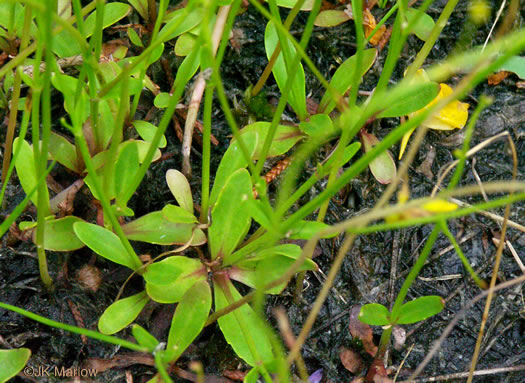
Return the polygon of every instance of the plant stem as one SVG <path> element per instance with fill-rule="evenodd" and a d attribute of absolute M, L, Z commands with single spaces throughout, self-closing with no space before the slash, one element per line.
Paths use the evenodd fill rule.
<path fill-rule="evenodd" d="M 143 352 L 148 352 L 148 348 L 119 338 L 102 334 L 98 332 L 62 323 L 43 317 L 39 315 L 5 303 L 0 302 L 0 307 L 17 313 L 42 324 L 77 334 L 82 335 L 108 343 L 118 345 L 134 351 Z"/>
<path fill-rule="evenodd" d="M 412 77 L 416 72 L 423 64 L 426 58 L 435 44 L 446 24 L 459 0 L 448 0 L 446 4 L 429 36 L 421 49 L 418 53 L 414 61 L 410 66 L 406 74 L 408 78 Z"/>

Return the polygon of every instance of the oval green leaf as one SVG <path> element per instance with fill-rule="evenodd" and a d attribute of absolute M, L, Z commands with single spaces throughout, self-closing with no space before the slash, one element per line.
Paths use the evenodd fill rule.
<path fill-rule="evenodd" d="M 186 244 L 190 239 L 195 225 L 191 224 L 170 222 L 165 216 L 162 211 L 156 211 L 143 216 L 121 226 L 127 238 L 131 240 L 163 245 L 178 244 Z M 192 244 L 203 243 L 203 239 L 196 229 Z"/>
<path fill-rule="evenodd" d="M 135 191 L 133 188 L 133 181 L 134 177 L 139 170 L 140 164 L 139 160 L 138 147 L 134 142 L 125 142 L 120 148 L 114 169 L 113 180 L 116 202 L 119 207 L 125 207 Z"/>
<path fill-rule="evenodd" d="M 303 138 L 303 136 L 299 128 L 293 126 L 283 125 L 278 125 L 275 132 L 267 157 L 269 158 L 284 154 L 294 146 L 297 142 Z M 251 159 L 259 159 L 271 124 L 270 122 L 257 122 L 246 126 L 240 132 L 242 136 L 255 132 L 257 135 L 257 145 Z M 231 143 L 235 142 L 234 138 Z"/>
<path fill-rule="evenodd" d="M 177 307 L 171 323 L 166 350 L 168 361 L 172 362 L 176 361 L 199 334 L 203 328 L 211 308 L 212 298 L 210 286 L 206 280 L 201 280 L 193 285 L 184 295 Z"/>
<path fill-rule="evenodd" d="M 190 258 L 183 256 L 171 256 L 159 262 L 153 263 L 147 266 L 146 270 L 142 275 L 146 282 L 157 285 L 167 285 L 177 280 L 182 275 L 190 275 L 201 268 L 201 262 L 197 259 Z"/>
<path fill-rule="evenodd" d="M 388 150 L 386 150 L 369 163 L 370 170 L 377 181 L 382 184 L 390 184 L 396 175 L 397 169 L 394 161 Z M 373 149 L 373 147 L 379 143 L 378 139 L 374 135 L 361 129 L 360 136 L 365 153 Z"/>
<path fill-rule="evenodd" d="M 442 297 L 438 296 L 424 296 L 403 304 L 399 310 L 399 314 L 393 324 L 409 324 L 418 322 L 426 319 L 442 311 L 445 303 Z"/>
<path fill-rule="evenodd" d="M 132 327 L 132 333 L 138 344 L 147 347 L 149 352 L 153 352 L 159 343 L 157 339 L 151 334 L 146 330 L 138 324 L 134 324 Z"/>
<path fill-rule="evenodd" d="M 148 302 L 149 298 L 145 291 L 143 291 L 137 294 L 117 301 L 110 305 L 104 312 L 100 318 L 98 324 L 98 328 L 100 332 L 107 335 L 116 333 L 124 328 L 134 321 Z"/>
<path fill-rule="evenodd" d="M 197 38 L 190 33 L 183 33 L 177 40 L 175 46 L 174 51 L 177 56 L 181 56 L 183 57 L 188 56 L 197 45 Z"/>
<path fill-rule="evenodd" d="M 389 310 L 385 306 L 375 303 L 364 305 L 361 309 L 358 317 L 361 322 L 371 325 L 383 326 L 391 324 L 389 318 L 390 314 Z"/>
<path fill-rule="evenodd" d="M 247 208 L 249 199 L 253 198 L 252 185 L 250 176 L 247 170 L 243 169 L 239 169 L 230 177 L 218 198 L 217 202 L 211 211 L 212 223 L 208 231 L 211 256 L 213 260 L 219 256 L 225 257 L 231 254 L 236 247 L 246 234 L 250 226 L 251 219 L 249 210 Z"/>
<path fill-rule="evenodd" d="M 78 238 L 92 250 L 99 255 L 116 263 L 127 267 L 133 270 L 137 268 L 135 264 L 128 254 L 124 246 L 121 242 L 117 235 L 107 229 L 97 225 L 85 222 L 75 222 L 73 226 L 74 231 Z"/>
<path fill-rule="evenodd" d="M 175 223 L 182 223 L 193 224 L 198 223 L 197 218 L 192 214 L 186 210 L 178 206 L 167 204 L 162 210 L 164 217 L 169 221 Z"/>
<path fill-rule="evenodd" d="M 353 78 L 356 65 L 356 56 L 354 55 L 343 62 L 336 71 L 330 81 L 330 86 L 339 92 L 339 94 L 343 95 L 350 89 Z M 371 48 L 364 51 L 361 65 L 359 71 L 361 78 L 367 72 L 375 61 L 377 55 L 377 51 L 375 48 Z M 335 108 L 336 104 L 332 97 L 331 93 L 327 90 L 322 98 L 318 108 L 318 112 L 328 114 Z"/>
<path fill-rule="evenodd" d="M 37 172 L 35 168 L 33 149 L 27 141 L 16 138 L 13 144 L 13 152 L 15 157 L 15 166 L 20 183 L 25 192 L 28 194 L 37 188 Z M 36 206 L 37 206 L 38 193 L 34 192 L 31 198 L 31 202 Z M 47 201 L 49 198 L 48 190 L 46 186 L 45 191 Z"/>
<path fill-rule="evenodd" d="M 173 169 L 169 169 L 166 173 L 166 181 L 170 190 L 180 207 L 193 214 L 193 202 L 191 188 L 187 179 L 184 174 L 177 170 Z"/>
<path fill-rule="evenodd" d="M 79 249 L 83 247 L 84 243 L 76 236 L 73 225 L 77 222 L 83 222 L 83 220 L 74 216 L 69 216 L 52 220 L 45 220 L 45 228 L 44 247 L 46 250 L 57 251 L 71 251 Z M 36 243 L 36 229 L 33 233 L 33 242 Z"/>
<path fill-rule="evenodd" d="M 404 116 L 421 109 L 429 103 L 438 95 L 440 87 L 437 83 L 430 82 L 428 83 L 422 83 L 412 86 L 413 92 L 408 92 L 402 97 L 396 100 L 388 106 L 379 114 L 379 118 L 397 117 Z"/>
<path fill-rule="evenodd" d="M 411 24 L 412 21 L 420 12 L 421 14 L 413 27 L 410 32 L 415 34 L 417 37 L 423 41 L 426 41 L 428 38 L 435 25 L 433 18 L 427 14 L 413 8 L 409 8 L 406 13 L 407 23 Z"/>
<path fill-rule="evenodd" d="M 51 155 L 57 162 L 76 173 L 79 174 L 82 172 L 81 166 L 80 168 L 75 146 L 62 136 L 52 132 L 49 138 L 49 151 Z"/>
<path fill-rule="evenodd" d="M 154 125 L 146 121 L 136 120 L 133 123 L 133 125 L 139 134 L 141 138 L 145 141 L 150 142 L 152 141 L 156 132 L 158 128 Z M 167 146 L 167 141 L 164 134 L 162 135 L 158 147 L 163 148 Z"/>
<path fill-rule="evenodd" d="M 342 10 L 326 10 L 320 12 L 317 16 L 314 22 L 315 25 L 321 27 L 333 27 L 341 24 L 352 19 L 347 13 Z"/>
<path fill-rule="evenodd" d="M 290 93 L 288 96 L 288 102 L 300 119 L 304 119 L 308 114 L 306 107 L 305 84 L 305 78 L 303 66 L 299 63 L 293 74 L 293 82 Z M 288 73 L 287 66 L 282 51 L 281 51 L 272 69 L 272 72 L 281 92 L 283 91 L 290 73 Z M 268 22 L 265 33 L 265 48 L 268 59 L 270 59 L 279 41 L 278 34 L 276 29 L 272 22 Z M 291 55 L 290 60 L 296 55 L 296 51 L 292 44 L 287 39 L 286 41 Z M 292 62 L 289 63 L 291 66 Z"/>
<path fill-rule="evenodd" d="M 248 164 L 248 160 L 252 159 L 257 147 L 258 139 L 258 134 L 254 131 L 248 132 L 242 135 L 242 141 L 246 147 L 250 158 L 246 159 L 241 150 L 238 142 L 232 142 L 223 156 L 217 170 L 213 186 L 210 197 L 210 205 L 213 206 L 224 187 L 227 181 L 233 173 L 239 169 L 246 168 Z"/>
<path fill-rule="evenodd" d="M 256 346 L 257 351 L 263 362 L 270 362 L 273 358 L 273 354 L 271 345 L 266 333 L 264 326 L 260 319 L 253 310 L 249 304 L 244 304 L 233 312 L 228 313 L 218 319 L 219 326 L 226 340 L 232 347 L 236 354 L 252 366 L 256 366 L 259 362 L 251 353 L 246 337 L 251 337 L 253 342 Z M 222 285 L 214 283 L 215 311 L 217 311 L 242 298 L 241 296 L 229 280 Z M 239 321 L 243 320 L 243 327 L 249 331 L 249 333 L 243 333 Z M 227 299 L 226 294 L 231 298 Z"/>
<path fill-rule="evenodd" d="M 18 349 L 0 350 L 0 364 L 2 367 L 0 370 L 0 382 L 6 382 L 10 379 L 16 376 L 25 366 L 31 355 L 31 350 L 27 348 L 20 348 Z"/>

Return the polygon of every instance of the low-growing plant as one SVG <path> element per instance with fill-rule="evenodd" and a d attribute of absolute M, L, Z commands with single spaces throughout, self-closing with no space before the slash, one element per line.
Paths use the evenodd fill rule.
<path fill-rule="evenodd" d="M 268 9 L 257 1 L 249 1 L 268 21 L 263 41 L 269 63 L 258 83 L 246 90 L 244 101 L 252 118 L 269 116 L 267 103 L 260 93 L 271 72 L 282 95 L 270 121 L 256 121 L 239 129 L 229 105 L 221 77 L 221 63 L 241 1 L 190 0 L 181 8 L 168 13 L 168 1 L 160 0 L 157 12 L 152 1 L 134 0 L 129 3 L 94 1 L 82 8 L 79 0 L 71 0 L 72 14 L 58 12 L 53 1 L 41 4 L 33 0 L 0 4 L 0 12 L 12 18 L 0 35 L 0 47 L 15 56 L 0 72 L 4 80 L 1 101 L 11 100 L 9 133 L 4 157 L 2 199 L 13 168 L 27 196 L 0 226 L 2 236 L 30 201 L 37 207 L 37 222 L 19 222 L 20 229 L 30 231 L 37 249 L 42 283 L 52 290 L 45 250 L 71 252 L 86 246 L 101 257 L 130 269 L 144 279 L 144 291 L 119 299 L 105 309 L 98 322 L 98 332 L 59 323 L 0 302 L 0 306 L 51 326 L 154 355 L 158 375 L 150 381 L 171 381 L 169 370 L 206 326 L 217 321 L 224 336 L 237 355 L 252 367 L 244 382 L 271 381 L 276 373 L 282 382 L 291 381 L 289 366 L 295 360 L 303 381 L 309 379 L 299 352 L 356 235 L 431 223 L 435 226 L 390 310 L 377 302 L 363 306 L 359 317 L 363 322 L 384 327 L 376 362 L 383 360 L 393 326 L 418 322 L 442 311 L 445 302 L 439 296 L 426 296 L 404 303 L 408 290 L 422 268 L 440 232 L 450 240 L 466 269 L 480 288 L 488 285 L 475 274 L 449 229 L 447 220 L 525 199 L 524 183 L 513 182 L 485 185 L 486 192 L 508 191 L 510 195 L 470 207 L 460 207 L 446 199 L 455 195 L 478 192 L 473 188 L 457 188 L 468 154 L 476 118 L 489 101 L 482 98 L 467 124 L 468 104 L 458 101 L 494 70 L 500 68 L 525 47 L 525 34 L 520 30 L 487 45 L 485 49 L 462 53 L 424 71 L 420 68 L 458 1 L 449 1 L 436 23 L 425 12 L 433 1 L 427 0 L 417 9 L 408 6 L 408 1 L 398 0 L 378 24 L 361 0 L 354 0 L 345 11 L 319 12 L 321 1 L 268 0 Z M 164 133 L 192 77 L 200 70 L 204 94 L 200 207 L 186 175 L 174 168 L 167 171 L 165 180 L 177 204 L 166 203 L 162 209 L 137 217 L 128 205 L 153 161 L 158 160 L 167 142 Z M 318 269 L 311 256 L 318 240 L 347 234 L 321 291 L 288 357 L 262 314 L 263 294 L 280 294 L 295 274 Z M 467 125 L 464 147 L 456 153 L 458 166 L 446 190 L 432 197 L 410 199 L 405 174 L 427 130 L 460 129 Z M 331 26 L 351 19 L 355 21 L 356 53 L 341 63 L 328 82 L 304 52 L 315 25 Z M 389 186 L 371 211 L 331 226 L 324 222 L 330 199 L 368 167 L 379 183 Z M 111 336 L 129 326 L 151 300 L 161 304 L 178 303 L 166 341 L 160 341 L 136 323 L 131 328 L 137 344 Z M 126 32 L 138 55 L 121 45 L 111 56 L 102 53 L 103 30 L 130 14 L 133 7 L 144 20 L 147 39 L 130 26 Z M 378 48 L 365 48 L 389 18 L 395 15 L 388 51 L 376 88 L 363 100 L 359 94 L 360 82 L 378 58 Z M 233 135 L 213 177 L 210 170 L 212 110 L 215 91 Z M 147 73 L 156 64 L 174 38 L 174 53 L 182 58 L 170 90 L 162 93 Z M 412 32 L 426 42 L 400 82 L 389 87 L 402 48 Z M 72 214 L 74 194 L 86 184 L 97 207 L 97 223 Z M 268 159 L 289 154 L 276 196 L 268 189 L 267 178 L 260 176 Z M 71 186 L 50 199 L 45 177 L 58 162 L 73 176 Z M 23 368 L 31 353 L 26 349 L 0 351 L 0 361 L 10 361 L 0 381 L 7 380 Z M 138 105 L 146 90 L 154 96 L 154 106 L 164 112 L 157 126 L 144 119 L 135 121 Z M 318 104 L 307 100 L 304 64 L 326 89 Z M 139 257 L 132 241 L 175 247 L 151 258 Z M 373 121 L 399 118 L 402 122 L 380 141 L 371 129 Z M 53 125 L 51 103 L 52 87 L 63 97 L 66 117 Z M 310 11 L 299 43 L 288 32 L 299 11 Z M 400 141 L 400 160 L 413 133 L 417 132 L 399 170 L 389 152 Z M 77 77 L 63 73 L 61 61 L 76 55 Z M 325 189 L 306 203 L 303 198 L 316 183 L 327 178 Z M 13 160 L 9 156 L 18 110 L 23 112 L 18 136 L 13 142 Z M 310 160 L 323 146 L 334 144 L 332 152 L 320 161 Z M 445 83 L 453 73 L 468 73 L 454 89 Z M 305 181 L 297 182 L 308 161 L 315 161 L 315 169 Z M 295 113 L 294 123 L 283 124 L 282 116 L 287 106 Z M 397 204 L 385 206 L 402 181 Z M 245 296 L 233 280 L 254 289 Z M 291 8 L 283 23 L 279 7 Z M 31 121 L 32 145 L 25 139 Z M 21 98 L 22 83 L 31 91 Z M 302 249 L 296 240 L 309 240 Z M 22 38 L 17 53 L 15 36 Z M 199 110 L 190 105 L 195 119 Z"/>

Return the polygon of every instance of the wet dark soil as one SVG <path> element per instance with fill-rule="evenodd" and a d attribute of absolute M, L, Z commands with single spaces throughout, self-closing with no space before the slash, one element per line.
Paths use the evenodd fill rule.
<path fill-rule="evenodd" d="M 340 363 L 339 350 L 342 346 L 358 351 L 369 362 L 358 340 L 352 338 L 348 330 L 349 310 L 353 305 L 377 302 L 389 307 L 431 230 L 429 226 L 414 228 L 359 237 L 348 254 L 331 292 L 303 348 L 303 354 L 309 373 L 322 369 L 323 382 L 350 382 L 354 376 Z M 58 289 L 50 294 L 44 291 L 39 279 L 35 248 L 31 242 L 8 242 L 4 237 L 0 254 L 0 300 L 58 321 L 94 329 L 101 314 L 114 299 L 129 274 L 116 265 L 92 257 L 89 251 L 82 250 L 68 254 L 48 253 L 49 269 Z M 0 310 L 0 344 L 1 348 L 28 347 L 33 351 L 29 366 L 37 370 L 39 366 L 78 367 L 128 354 L 127 364 L 123 362 L 97 376 L 96 382 L 124 382 L 129 371 L 135 382 L 144 382 L 153 376 L 155 369 L 125 350 L 90 339 L 84 342 L 80 337 L 36 323 L 11 312 Z M 428 295 L 439 295 L 448 300 L 445 309 L 439 314 L 417 325 L 404 326 L 408 334 L 404 347 L 391 353 L 389 364 L 397 368 L 411 347 L 398 381 L 415 369 L 454 315 L 480 291 L 467 276 L 459 259 L 444 236 L 440 236 L 433 249 L 430 260 L 411 289 L 407 299 Z M 525 302 L 523 286 L 516 286 L 497 294 L 493 303 L 477 369 L 517 366 L 525 363 Z M 481 94 L 493 97 L 493 104 L 483 112 L 475 130 L 473 145 L 506 129 L 512 137 L 519 157 L 518 179 L 524 180 L 525 150 L 525 91 L 516 87 L 516 76 L 511 76 L 497 86 L 479 85 L 467 100 L 473 110 Z M 242 102 L 243 91 L 259 78 L 266 63 L 263 40 L 265 21 L 251 8 L 237 19 L 235 26 L 241 37 L 239 49 L 228 48 L 221 75 L 230 98 Z M 484 307 L 483 301 L 474 306 L 458 324 L 424 372 L 425 377 L 468 371 Z M 462 133 L 429 132 L 409 174 L 412 197 L 430 195 L 440 169 L 454 159 L 453 150 L 462 144 Z M 478 214 L 450 221 L 449 227 L 458 240 L 465 255 L 484 278 L 489 281 L 496 248 L 492 240 L 499 235 L 500 227 L 495 221 Z M 131 202 L 137 216 L 159 209 L 173 200 L 164 180 L 166 169 L 181 168 L 180 145 L 173 131 L 169 130 L 167 152 L 175 155 L 153 165 Z M 186 370 L 190 361 L 200 361 L 211 378 L 227 370 L 248 370 L 229 348 L 216 325 L 211 325 L 199 336 L 177 365 Z M 324 75 L 329 78 L 339 63 L 354 53 L 353 23 L 329 29 L 316 28 L 307 52 Z M 508 145 L 500 139 L 468 160 L 462 185 L 475 184 L 477 176 L 482 181 L 511 180 L 512 164 Z M 345 196 L 330 203 L 327 222 L 339 222 L 372 207 L 384 189 L 367 171 L 346 187 Z M 319 273 L 306 275 L 302 301 L 294 302 L 291 286 L 280 296 L 267 297 L 267 314 L 272 323 L 272 307 L 283 306 L 286 310 L 294 332 L 299 332 L 323 283 L 323 275 Z M 445 58 L 454 47 L 466 16 L 466 3 L 461 2 L 426 63 L 431 64 Z M 136 321 L 160 339 L 166 339 L 174 306 L 150 303 Z M 218 105 L 213 117 L 213 133 L 221 144 L 213 149 L 212 167 L 216 168 L 229 140 L 229 130 Z M 79 283 L 76 272 L 88 263 L 102 271 L 103 281 L 97 293 L 87 292 Z M 343 238 L 337 238 L 320 242 L 321 254 L 315 260 L 326 275 Z M 403 52 L 393 81 L 397 81 L 423 43 L 412 36 Z M 521 272 L 510 252 L 505 249 L 498 279 L 504 281 L 519 276 Z M 386 48 L 364 79 L 361 90 L 372 90 L 382 68 L 386 54 Z M 474 382 L 524 382 L 524 371 L 475 378 Z M 509 228 L 507 238 L 523 261 L 525 252 L 525 235 L 516 229 Z M 198 204 L 199 198 L 200 146 L 195 145 L 192 155 L 194 177 L 191 184 Z M 307 95 L 318 102 L 322 95 L 318 81 L 307 71 Z M 399 121 L 392 119 L 375 124 L 373 129 L 378 138 L 386 135 Z M 15 182 L 9 190 L 9 212 L 23 197 L 23 191 Z M 524 224 L 525 205 L 521 203 L 512 206 L 510 220 Z M 470 46 L 482 43 L 492 25 L 486 24 L 476 31 Z M 26 377 L 15 377 L 16 382 L 51 382 L 60 380 L 55 377 Z M 142 254 L 159 254 L 164 247 L 137 245 L 136 250 Z M 126 296 L 142 289 L 140 278 L 133 278 L 126 289 Z M 269 100 L 279 93 L 276 83 L 270 78 L 266 89 Z M 291 31 L 299 35 L 308 15 L 301 14 Z M 438 1 L 428 13 L 435 19 L 439 16 L 443 3 Z M 433 151 L 436 156 L 423 173 L 421 166 Z M 34 211 L 28 210 L 21 219 L 34 219 Z M 309 195 L 316 195 L 325 185 L 321 183 Z M 131 340 L 130 330 L 124 330 L 120 336 Z M 479 202 L 482 197 L 470 197 L 464 202 Z M 382 330 L 376 326 L 374 332 L 377 342 Z M 397 258 L 397 268 L 392 275 L 392 260 Z M 495 209 L 494 214 L 503 215 L 503 209 Z M 393 278 L 393 289 L 388 283 Z"/>

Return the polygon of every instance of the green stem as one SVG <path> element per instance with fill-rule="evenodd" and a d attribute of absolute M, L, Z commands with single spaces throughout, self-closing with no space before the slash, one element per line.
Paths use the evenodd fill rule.
<path fill-rule="evenodd" d="M 117 345 L 134 351 L 143 352 L 148 352 L 148 348 L 119 338 L 102 334 L 98 332 L 74 326 L 58 322 L 55 321 L 25 310 L 5 303 L 0 302 L 0 307 L 17 313 L 42 324 L 77 334 L 82 335 L 108 343 Z"/>
<path fill-rule="evenodd" d="M 69 127 L 73 131 L 77 145 L 80 150 L 89 174 L 92 176 L 94 192 L 100 197 L 100 202 L 104 210 L 104 214 L 109 220 L 115 233 L 119 238 L 126 250 L 130 259 L 134 265 L 134 269 L 140 274 L 143 272 L 142 267 L 142 262 L 133 249 L 129 241 L 125 235 L 122 228 L 119 223 L 110 204 L 109 200 L 100 183 L 91 157 L 89 151 L 86 140 L 83 134 L 81 126 Z"/>
<path fill-rule="evenodd" d="M 300 63 L 300 55 L 296 53 L 291 64 L 291 76 L 288 77 L 276 110 L 264 142 L 260 157 L 255 168 L 255 173 L 256 177 L 259 176 L 266 160 L 278 125 L 279 124 L 291 91 L 292 91 L 293 81 L 297 74 Z M 321 2 L 317 0 L 316 1 L 310 14 L 299 45 L 305 50 L 312 32 L 315 19 L 319 11 Z M 261 185 L 261 193 L 263 190 L 265 185 Z M 302 120 L 301 116 L 298 117 Z"/>
<path fill-rule="evenodd" d="M 435 44 L 452 13 L 459 0 L 449 0 L 446 4 L 429 36 L 421 49 L 418 53 L 412 65 L 408 69 L 406 77 L 412 77 L 416 72 L 423 64 L 426 58 Z"/>
<path fill-rule="evenodd" d="M 449 240 L 453 246 L 457 254 L 464 266 L 475 282 L 480 288 L 484 289 L 488 288 L 487 283 L 478 276 L 475 271 L 471 266 L 461 249 L 455 238 L 450 231 L 447 224 L 446 220 L 442 220 L 437 224 L 440 226 L 441 230 Z"/>
<path fill-rule="evenodd" d="M 206 86 L 205 95 L 203 116 L 202 159 L 202 170 L 201 193 L 201 204 L 200 223 L 208 223 L 208 212 L 210 189 L 210 177 L 211 141 L 211 122 L 213 102 L 214 85 L 210 83 Z"/>
<path fill-rule="evenodd" d="M 467 157 L 466 155 L 470 147 L 470 143 L 476 123 L 482 110 L 492 103 L 492 99 L 484 95 L 482 95 L 477 106 L 469 120 L 466 130 L 462 148 L 460 152 L 457 155 L 459 161 L 451 180 L 448 185 L 447 189 L 452 190 L 458 183 L 462 177 Z"/>

